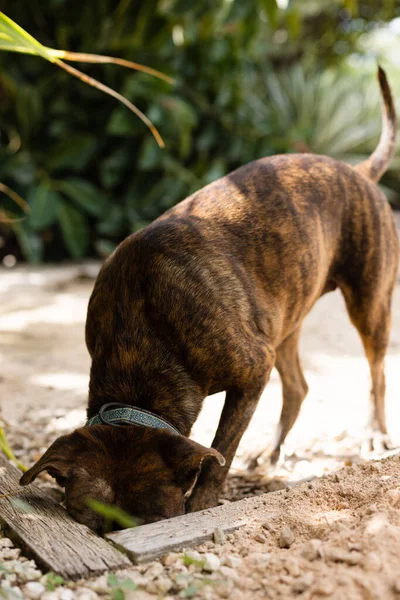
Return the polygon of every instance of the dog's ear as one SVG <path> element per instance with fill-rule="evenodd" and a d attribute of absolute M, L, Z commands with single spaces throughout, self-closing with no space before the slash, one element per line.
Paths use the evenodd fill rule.
<path fill-rule="evenodd" d="M 54 477 L 59 485 L 64 487 L 70 471 L 73 465 L 73 458 L 78 446 L 78 439 L 75 431 L 72 434 L 66 435 L 59 438 L 53 443 L 39 460 L 27 471 L 23 475 L 20 480 L 20 485 L 24 486 L 30 484 L 41 472 L 45 470 L 53 477 Z"/>
<path fill-rule="evenodd" d="M 163 452 L 164 460 L 174 469 L 177 482 L 181 485 L 185 492 L 186 497 L 190 494 L 195 485 L 201 470 L 204 461 L 208 460 L 212 460 L 218 463 L 221 467 L 225 465 L 225 459 L 216 449 L 205 447 L 198 443 L 186 437 L 171 434 L 166 441 Z"/>

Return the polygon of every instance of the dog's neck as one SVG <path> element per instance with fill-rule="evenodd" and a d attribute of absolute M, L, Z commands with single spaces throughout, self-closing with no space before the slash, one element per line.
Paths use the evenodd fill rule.
<path fill-rule="evenodd" d="M 173 358 L 169 357 L 168 364 L 158 364 L 154 355 L 152 365 L 147 364 L 144 369 L 143 359 L 128 360 L 126 353 L 122 359 L 119 353 L 113 352 L 112 357 L 95 357 L 92 362 L 89 387 L 89 398 L 87 416 L 91 418 L 98 413 L 103 405 L 112 402 L 123 403 L 147 410 L 166 419 L 183 435 L 189 436 L 191 428 L 199 413 L 204 395 L 185 371 Z"/>

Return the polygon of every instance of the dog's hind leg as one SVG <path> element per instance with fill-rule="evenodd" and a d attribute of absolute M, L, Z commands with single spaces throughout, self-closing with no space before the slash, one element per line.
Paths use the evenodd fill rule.
<path fill-rule="evenodd" d="M 372 382 L 371 393 L 372 406 L 371 425 L 372 431 L 371 442 L 375 440 L 378 431 L 384 447 L 389 448 L 390 444 L 387 434 L 385 411 L 385 383 L 384 362 L 389 340 L 391 321 L 391 304 L 394 285 L 388 285 L 385 293 L 376 290 L 363 294 L 346 287 L 342 288 L 350 318 L 360 335 L 369 364 Z"/>
<path fill-rule="evenodd" d="M 281 343 L 277 350 L 275 365 L 281 378 L 282 384 L 283 402 L 280 419 L 272 452 L 270 456 L 270 462 L 275 465 L 278 460 L 280 455 L 281 448 L 288 434 L 292 428 L 299 414 L 302 403 L 308 392 L 308 386 L 304 377 L 298 352 L 298 345 L 300 334 L 300 327 Z"/>

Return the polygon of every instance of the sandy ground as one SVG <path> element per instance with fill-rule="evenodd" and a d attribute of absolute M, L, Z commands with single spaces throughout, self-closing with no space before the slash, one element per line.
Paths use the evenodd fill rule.
<path fill-rule="evenodd" d="M 84 342 L 84 326 L 88 299 L 93 285 L 97 264 L 56 268 L 22 268 L 0 271 L 0 386 L 2 413 L 6 420 L 20 428 L 39 420 L 41 425 L 60 432 L 84 423 L 90 361 Z M 356 455 L 365 435 L 369 416 L 369 370 L 357 332 L 350 324 L 340 292 L 333 292 L 320 299 L 304 322 L 301 344 L 301 356 L 310 391 L 303 405 L 300 416 L 287 440 L 286 453 L 290 457 L 294 452 L 293 460 L 288 459 L 280 473 L 289 475 L 294 480 L 321 474 L 342 464 L 346 457 Z M 240 469 L 248 454 L 268 447 L 279 418 L 281 403 L 281 387 L 278 373 L 274 370 L 248 430 L 243 438 L 233 470 Z M 398 374 L 400 370 L 400 284 L 395 291 L 392 334 L 386 365 L 387 389 L 387 420 L 392 440 L 400 442 L 400 382 Z M 201 415 L 193 429 L 193 438 L 205 444 L 210 444 L 218 422 L 224 395 L 218 394 L 206 399 Z M 313 459 L 310 463 L 301 459 L 310 457 L 311 452 Z"/>
<path fill-rule="evenodd" d="M 343 599 L 400 597 L 399 498 L 399 459 L 393 457 L 375 465 L 364 465 L 360 454 L 369 416 L 369 372 L 358 335 L 349 322 L 341 295 L 335 291 L 319 301 L 305 321 L 301 343 L 301 357 L 310 390 L 296 424 L 287 440 L 285 463 L 272 472 L 266 463 L 250 474 L 243 467 L 250 453 L 268 447 L 278 420 L 281 403 L 281 388 L 278 374 L 274 371 L 251 424 L 243 439 L 229 479 L 224 501 L 284 488 L 288 489 L 270 496 L 279 504 L 285 496 L 293 506 L 289 512 L 281 512 L 272 528 L 254 525 L 235 534 L 222 548 L 212 544 L 200 549 L 200 559 L 188 567 L 181 556 L 172 557 L 164 566 L 159 562 L 135 570 L 132 575 L 147 591 L 125 593 L 126 598 L 181 597 L 232 597 L 243 588 L 245 598 L 318 598 L 324 596 Z M 0 271 L 0 387 L 2 415 L 9 424 L 8 432 L 17 454 L 30 465 L 56 436 L 84 423 L 90 361 L 84 342 L 84 326 L 87 304 L 98 265 L 56 267 L 22 267 Z M 395 293 L 392 337 L 387 359 L 387 419 L 392 440 L 400 444 L 400 282 Z M 221 394 L 207 399 L 191 435 L 200 442 L 210 445 L 224 400 Z M 210 569 L 203 570 L 205 553 L 211 552 L 221 563 L 210 575 L 234 583 L 222 587 L 208 582 Z M 289 549 L 279 548 L 284 519 L 294 533 L 295 543 Z M 337 481 L 331 474 L 319 481 L 291 488 L 297 483 L 334 472 L 342 466 L 352 464 Z M 344 560 L 316 550 L 322 540 L 334 551 L 347 553 Z M 326 529 L 316 529 L 308 517 L 316 510 Z M 316 538 L 314 553 L 315 559 L 304 558 L 309 540 Z M 178 572 L 186 573 L 185 587 L 178 585 L 172 576 Z M 104 585 L 85 600 L 107 593 Z M 163 578 L 173 583 L 157 586 L 157 581 Z M 71 597 L 86 598 L 73 589 Z M 332 485 L 340 480 L 344 482 L 335 491 Z M 369 537 L 364 533 L 369 526 L 373 532 Z M 307 521 L 309 527 L 300 526 Z"/>

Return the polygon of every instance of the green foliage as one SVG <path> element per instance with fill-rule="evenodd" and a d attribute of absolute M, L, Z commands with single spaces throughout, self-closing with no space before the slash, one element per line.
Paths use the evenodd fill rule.
<path fill-rule="evenodd" d="M 54 591 L 56 588 L 64 583 L 64 579 L 59 575 L 55 574 L 55 573 L 51 571 L 46 574 L 46 581 L 45 586 L 48 592 L 49 591 Z"/>
<path fill-rule="evenodd" d="M 183 557 L 183 561 L 185 566 L 187 566 L 194 565 L 202 568 L 204 565 L 205 560 L 197 560 L 186 554 Z"/>
<path fill-rule="evenodd" d="M 346 57 L 363 50 L 371 29 L 381 22 L 400 14 L 400 0 L 291 0 L 285 10 L 274 0 L 223 1 L 147 0 L 142 2 L 105 0 L 92 4 L 63 0 L 45 0 L 39 3 L 0 0 L 0 8 L 46 46 L 117 56 L 153 66 L 176 78 L 174 87 L 161 80 L 112 65 L 85 65 L 85 72 L 120 92 L 147 114 L 164 138 L 167 148 L 161 151 L 144 125 L 124 107 L 37 57 L 0 52 L 0 179 L 29 202 L 32 212 L 24 221 L 1 227 L 0 235 L 7 238 L 2 253 L 18 245 L 21 255 L 32 262 L 109 254 L 121 239 L 142 227 L 190 193 L 244 163 L 268 154 L 306 149 L 353 160 L 373 149 L 380 126 L 376 80 L 367 62 L 368 84 L 346 65 Z M 400 169 L 395 164 L 383 183 L 392 190 L 391 199 L 396 203 L 400 195 Z M 2 195 L 0 207 L 16 213 L 15 205 Z"/>
<path fill-rule="evenodd" d="M 28 469 L 22 464 L 21 464 L 15 456 L 5 434 L 3 427 L 0 424 L 0 451 L 4 453 L 6 457 L 10 460 L 21 470 L 25 472 Z"/>
<path fill-rule="evenodd" d="M 125 600 L 125 591 L 137 590 L 137 586 L 131 578 L 127 578 L 121 581 L 118 578 L 114 573 L 110 573 L 107 578 L 107 582 L 111 589 L 111 596 L 113 600 Z"/>
<path fill-rule="evenodd" d="M 113 522 L 125 528 L 137 527 L 140 523 L 138 519 L 128 514 L 119 507 L 115 505 L 108 505 L 93 499 L 88 498 L 87 501 L 87 505 L 94 511 L 105 518 L 106 525 L 105 530 L 111 530 L 111 526 Z"/>

